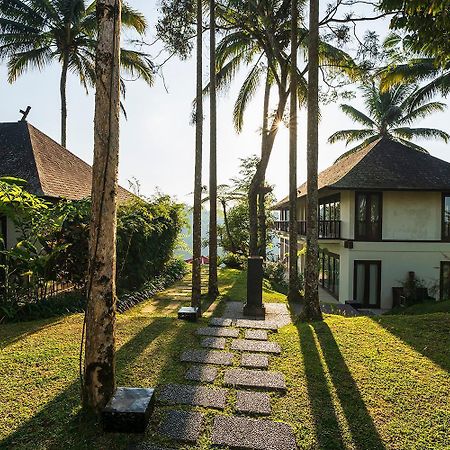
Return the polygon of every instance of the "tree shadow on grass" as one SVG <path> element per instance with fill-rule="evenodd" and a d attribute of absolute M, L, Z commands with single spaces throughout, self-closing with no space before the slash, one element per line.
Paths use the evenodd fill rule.
<path fill-rule="evenodd" d="M 450 373 L 450 314 L 440 313 L 439 314 L 421 315 L 389 315 L 372 318 L 376 323 L 384 328 L 388 332 L 402 340 L 405 344 L 432 361 L 443 369 Z"/>
<path fill-rule="evenodd" d="M 319 353 L 316 344 L 311 326 L 307 324 L 302 323 L 297 326 L 304 363 L 308 394 L 315 426 L 316 436 L 317 442 L 320 449 L 331 449 L 336 450 L 345 448 L 342 438 L 341 432 L 327 381 L 323 369 Z"/>
<path fill-rule="evenodd" d="M 369 449 L 372 450 L 385 449 L 385 447 L 366 406 L 357 385 L 352 376 L 350 371 L 329 327 L 325 322 L 314 323 L 313 326 L 338 398 L 350 430 L 353 442 L 358 449 L 365 450 Z"/>
<path fill-rule="evenodd" d="M 125 448 L 130 437 L 123 435 L 103 435 L 100 431 L 100 425 L 94 418 L 84 416 L 80 408 L 80 386 L 79 381 L 75 380 L 57 396 L 45 404 L 43 408 L 30 419 L 25 422 L 10 435 L 0 442 L 0 449 L 16 449 L 39 448 L 54 449 L 71 448 L 82 449 Z M 144 327 L 132 338 L 121 347 L 116 353 L 118 378 L 127 378 L 127 371 L 130 371 L 135 360 L 153 340 L 170 329 L 174 323 L 174 318 L 157 317 Z"/>

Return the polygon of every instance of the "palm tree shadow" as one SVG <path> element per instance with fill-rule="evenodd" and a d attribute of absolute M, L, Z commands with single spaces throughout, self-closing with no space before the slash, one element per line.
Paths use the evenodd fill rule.
<path fill-rule="evenodd" d="M 385 447 L 366 406 L 356 383 L 335 340 L 331 331 L 325 322 L 314 323 L 313 326 L 338 398 L 350 430 L 355 447 L 362 450 L 370 449 L 373 450 L 380 450 L 385 449 Z"/>
<path fill-rule="evenodd" d="M 316 437 L 320 449 L 343 449 L 345 448 L 342 438 L 341 432 L 329 389 L 313 334 L 312 327 L 308 324 L 300 323 L 297 326 L 304 363 L 308 394 L 314 421 Z"/>
<path fill-rule="evenodd" d="M 36 448 L 36 433 L 42 434 L 48 429 L 48 437 L 45 448 L 53 448 L 57 449 L 74 447 L 79 448 L 91 448 L 115 448 L 125 448 L 130 437 L 123 435 L 104 435 L 99 432 L 100 423 L 90 416 L 86 416 L 79 410 L 80 400 L 80 380 L 75 380 L 70 385 L 51 400 L 36 414 L 24 423 L 0 443 L 0 449 L 21 448 Z M 170 329 L 175 319 L 168 317 L 157 317 L 120 348 L 116 353 L 118 378 L 123 378 L 132 368 L 133 362 L 153 340 Z"/>

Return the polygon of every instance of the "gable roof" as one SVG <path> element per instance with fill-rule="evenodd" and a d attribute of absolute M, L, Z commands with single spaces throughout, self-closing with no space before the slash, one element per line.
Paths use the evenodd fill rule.
<path fill-rule="evenodd" d="M 72 200 L 78 200 L 91 195 L 92 175 L 92 167 L 49 137 L 25 121 L 10 123 L 0 123 L 0 176 L 11 176 L 27 180 L 27 190 L 36 196 L 55 198 L 66 198 Z M 124 202 L 131 199 L 135 196 L 125 189 L 119 186 L 118 191 L 118 202 Z"/>
<path fill-rule="evenodd" d="M 318 177 L 318 184 L 319 190 L 324 188 L 340 190 L 393 190 L 450 191 L 450 163 L 437 158 L 425 153 L 415 150 L 400 143 L 386 138 L 381 138 L 362 149 L 340 160 L 320 173 Z M 274 209 L 287 207 L 290 198 L 286 197 L 275 205 Z M 307 182 L 298 188 L 298 197 L 306 196 Z"/>

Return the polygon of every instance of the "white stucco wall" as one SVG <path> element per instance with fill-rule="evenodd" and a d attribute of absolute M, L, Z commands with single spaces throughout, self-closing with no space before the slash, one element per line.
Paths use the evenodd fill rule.
<path fill-rule="evenodd" d="M 14 246 L 18 241 L 19 237 L 14 225 L 14 224 L 8 217 L 7 220 L 7 247 L 10 248 Z"/>
<path fill-rule="evenodd" d="M 389 191 L 383 193 L 383 216 L 382 231 L 383 239 L 402 240 L 441 240 L 441 230 L 442 198 L 440 192 L 409 192 Z"/>

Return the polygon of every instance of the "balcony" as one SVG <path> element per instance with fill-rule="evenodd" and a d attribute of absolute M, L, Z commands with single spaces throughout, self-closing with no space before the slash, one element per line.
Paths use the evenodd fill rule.
<path fill-rule="evenodd" d="M 319 228 L 319 232 L 318 239 L 341 239 L 341 220 L 319 220 L 318 226 Z M 275 229 L 278 231 L 289 233 L 289 221 L 275 221 Z M 306 236 L 306 221 L 297 221 L 297 231 L 300 236 Z"/>

